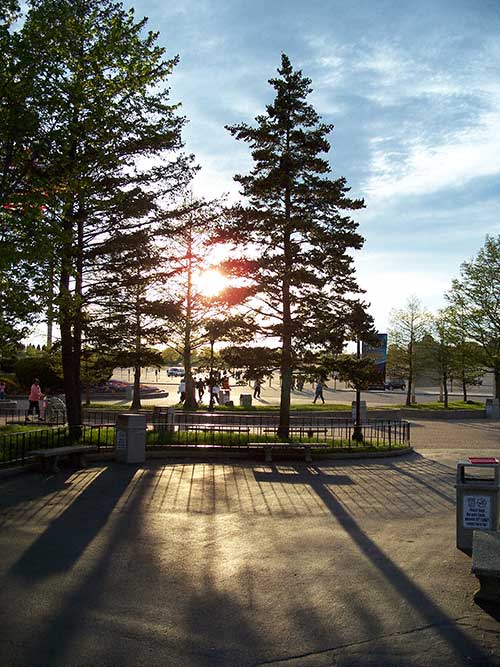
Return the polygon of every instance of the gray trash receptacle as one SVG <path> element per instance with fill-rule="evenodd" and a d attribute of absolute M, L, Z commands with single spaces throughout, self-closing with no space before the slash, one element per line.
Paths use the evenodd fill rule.
<path fill-rule="evenodd" d="M 239 401 L 240 399 L 240 406 L 247 407 L 252 407 L 252 395 L 250 394 L 240 394 Z"/>
<path fill-rule="evenodd" d="M 472 553 L 473 536 L 474 530 L 498 531 L 500 527 L 500 467 L 497 459 L 489 458 L 476 458 L 472 457 L 467 461 L 458 462 L 456 474 L 456 547 L 469 555 Z"/>
<path fill-rule="evenodd" d="M 145 461 L 146 421 L 146 416 L 139 414 L 122 414 L 118 416 L 116 424 L 116 442 L 115 455 L 117 461 L 129 463 L 141 463 Z"/>

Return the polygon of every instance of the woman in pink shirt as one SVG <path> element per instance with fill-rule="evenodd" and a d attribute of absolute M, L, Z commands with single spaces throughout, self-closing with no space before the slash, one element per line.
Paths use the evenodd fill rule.
<path fill-rule="evenodd" d="M 40 421 L 42 420 L 40 416 L 40 409 L 39 402 L 42 398 L 42 394 L 39 382 L 39 379 L 35 378 L 31 387 L 30 392 L 28 399 L 29 401 L 29 406 L 25 420 L 26 422 L 30 422 L 29 415 L 35 413 Z"/>

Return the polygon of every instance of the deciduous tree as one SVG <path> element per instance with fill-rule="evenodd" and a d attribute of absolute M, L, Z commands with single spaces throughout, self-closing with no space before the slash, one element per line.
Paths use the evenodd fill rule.
<path fill-rule="evenodd" d="M 485 366 L 493 370 L 495 382 L 495 397 L 500 399 L 500 235 L 496 237 L 487 236 L 484 245 L 480 250 L 475 258 L 463 263 L 461 267 L 461 278 L 453 281 L 451 290 L 445 295 L 454 312 L 455 327 L 463 329 L 465 340 L 479 345 Z"/>

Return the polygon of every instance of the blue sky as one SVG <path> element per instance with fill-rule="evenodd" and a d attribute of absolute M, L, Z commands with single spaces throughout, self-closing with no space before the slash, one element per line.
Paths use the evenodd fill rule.
<path fill-rule="evenodd" d="M 432 311 L 443 305 L 443 294 L 459 271 L 460 263 L 476 254 L 488 234 L 500 234 L 500 0 L 311 0 L 307 2 L 268 0 L 185 0 L 180 4 L 165 0 L 138 0 L 124 4 L 134 6 L 138 17 L 149 16 L 149 28 L 158 31 L 169 56 L 179 54 L 181 60 L 170 80 L 172 101 L 180 101 L 189 123 L 184 135 L 187 149 L 194 153 L 202 169 L 195 186 L 198 193 L 216 197 L 227 191 L 234 198 L 238 191 L 232 175 L 247 172 L 251 164 L 247 147 L 231 138 L 223 125 L 251 121 L 273 97 L 267 80 L 275 74 L 283 51 L 312 81 L 314 92 L 309 99 L 325 122 L 334 123 L 329 157 L 334 176 L 345 176 L 355 197 L 364 197 L 367 209 L 356 217 L 367 243 L 356 255 L 357 273 L 379 330 L 386 330 L 391 308 L 402 306 L 410 295 L 415 295 Z"/>

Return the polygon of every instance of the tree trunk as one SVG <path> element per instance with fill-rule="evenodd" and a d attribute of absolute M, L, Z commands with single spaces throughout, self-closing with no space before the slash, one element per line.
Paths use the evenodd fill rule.
<path fill-rule="evenodd" d="M 292 327 L 290 281 L 290 274 L 292 267 L 291 233 L 287 223 L 284 235 L 284 272 L 282 286 L 283 327 L 280 375 L 281 380 L 280 403 L 279 425 L 277 433 L 278 437 L 285 439 L 289 439 L 290 410 L 292 378 Z M 291 210 L 290 188 L 288 184 L 285 189 L 285 218 L 288 224 L 290 218 Z M 287 149 L 289 139 L 287 136 Z"/>
<path fill-rule="evenodd" d="M 141 295 L 139 286 L 136 293 L 135 316 L 135 353 L 134 376 L 134 382 L 133 397 L 131 407 L 134 410 L 139 410 L 141 407 L 141 394 L 140 390 L 141 368 L 141 333 L 142 329 L 141 326 L 140 299 Z"/>
<path fill-rule="evenodd" d="M 141 407 L 141 397 L 140 388 L 141 372 L 141 368 L 139 364 L 134 367 L 134 381 L 133 398 L 131 406 L 131 409 L 135 410 L 139 410 Z"/>
<path fill-rule="evenodd" d="M 190 218 L 189 223 L 189 231 L 187 241 L 187 255 L 188 259 L 187 276 L 186 315 L 184 335 L 184 344 L 183 357 L 185 373 L 185 393 L 184 410 L 196 410 L 198 404 L 196 400 L 195 387 L 194 381 L 192 376 L 191 343 L 192 317 L 192 240 L 192 222 Z"/>
<path fill-rule="evenodd" d="M 61 337 L 61 350 L 63 377 L 68 425 L 78 437 L 81 420 L 81 407 L 80 384 L 79 349 L 75 349 L 76 345 L 74 334 L 75 312 L 78 308 L 70 289 L 70 278 L 72 274 L 73 244 L 73 227 L 72 223 L 73 205 L 69 202 L 66 214 L 63 219 L 63 245 L 61 251 L 61 271 L 59 283 L 59 321 Z"/>
<path fill-rule="evenodd" d="M 408 408 L 411 404 L 411 402 L 413 387 L 413 344 L 411 340 L 408 349 L 408 383 L 406 401 L 406 405 Z"/>
<path fill-rule="evenodd" d="M 462 379 L 461 377 L 462 383 L 463 399 L 464 403 L 466 403 L 468 399 L 467 390 L 467 386 L 466 381 L 465 374 L 463 371 L 462 375 Z"/>
<path fill-rule="evenodd" d="M 448 410 L 449 404 L 448 381 L 448 378 L 446 372 L 444 372 L 443 375 L 443 380 L 444 400 L 444 408 Z"/>

